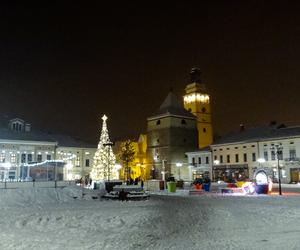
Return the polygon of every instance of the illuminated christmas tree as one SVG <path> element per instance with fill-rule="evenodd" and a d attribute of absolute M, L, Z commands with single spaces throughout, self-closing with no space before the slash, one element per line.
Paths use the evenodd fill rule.
<path fill-rule="evenodd" d="M 94 158 L 93 166 L 90 174 L 91 178 L 95 181 L 102 180 L 107 180 L 118 179 L 118 171 L 115 166 L 116 159 L 114 154 L 112 148 L 113 143 L 110 141 L 106 122 L 107 118 L 105 114 L 102 118 L 103 122 L 102 125 L 102 129 L 100 139 L 97 150 L 95 153 Z"/>

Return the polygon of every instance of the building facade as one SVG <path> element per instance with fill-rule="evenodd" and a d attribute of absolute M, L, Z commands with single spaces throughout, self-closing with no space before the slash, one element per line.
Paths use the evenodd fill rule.
<path fill-rule="evenodd" d="M 165 179 L 171 176 L 175 177 L 177 179 L 189 180 L 189 171 L 187 158 L 185 152 L 194 150 L 198 146 L 197 137 L 198 139 L 196 123 L 196 117 L 192 114 L 183 108 L 183 106 L 174 94 L 170 92 L 156 113 L 147 119 L 147 157 L 150 169 L 150 176 L 154 179 Z M 180 170 L 178 169 L 178 165 L 181 165 Z"/>
<path fill-rule="evenodd" d="M 9 121 L 7 125 L 0 128 L 0 180 L 24 180 L 29 177 L 32 169 L 38 167 L 44 167 L 46 169 L 45 174 L 41 174 L 40 179 L 53 179 L 53 171 L 48 171 L 48 164 L 50 170 L 55 162 L 59 165 L 61 165 L 62 161 L 64 166 L 61 178 L 71 180 L 80 178 L 88 175 L 92 164 L 93 156 L 96 150 L 94 146 L 74 139 L 70 137 L 62 135 L 57 135 L 45 133 L 31 129 L 31 125 L 18 118 L 16 118 Z"/>
<path fill-rule="evenodd" d="M 206 176 L 209 176 L 211 180 L 212 178 L 212 156 L 211 149 L 208 147 L 205 148 L 197 151 L 190 152 L 186 152 L 187 158 L 188 156 L 189 173 L 189 177 L 191 181 L 193 181 L 198 178 L 202 178 Z"/>
<path fill-rule="evenodd" d="M 295 183 L 299 182 L 300 163 L 300 127 L 290 127 L 271 125 L 273 126 L 258 127 L 246 129 L 243 127 L 238 131 L 227 135 L 213 144 L 211 146 L 213 158 L 213 179 L 216 180 L 226 180 L 225 181 L 233 179 L 238 180 L 253 179 L 257 170 L 264 169 L 270 173 L 276 182 L 278 179 L 278 164 L 281 172 L 281 179 L 283 183 Z"/>

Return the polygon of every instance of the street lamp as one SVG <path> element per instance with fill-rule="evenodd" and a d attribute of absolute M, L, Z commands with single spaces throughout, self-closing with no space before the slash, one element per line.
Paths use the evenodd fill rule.
<path fill-rule="evenodd" d="M 282 195 L 281 184 L 281 174 L 279 160 L 279 155 L 282 154 L 282 149 L 283 149 L 282 145 L 276 144 L 270 148 L 272 149 L 270 150 L 275 150 L 275 153 L 277 157 L 277 167 L 278 177 L 279 191 L 279 195 Z"/>
<path fill-rule="evenodd" d="M 176 162 L 176 167 L 178 167 L 179 171 L 179 178 L 178 178 L 180 181 L 180 168 L 181 168 L 183 164 L 179 162 L 177 164 Z"/>

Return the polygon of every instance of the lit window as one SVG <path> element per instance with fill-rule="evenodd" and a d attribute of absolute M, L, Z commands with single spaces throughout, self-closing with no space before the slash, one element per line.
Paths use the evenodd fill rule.
<path fill-rule="evenodd" d="M 0 156 L 0 162 L 4 163 L 5 161 L 5 153 L 1 153 Z"/>
<path fill-rule="evenodd" d="M 10 162 L 12 163 L 16 163 L 16 154 L 12 153 L 10 157 Z"/>
<path fill-rule="evenodd" d="M 78 155 L 76 158 L 75 164 L 76 166 L 80 166 L 80 157 Z"/>

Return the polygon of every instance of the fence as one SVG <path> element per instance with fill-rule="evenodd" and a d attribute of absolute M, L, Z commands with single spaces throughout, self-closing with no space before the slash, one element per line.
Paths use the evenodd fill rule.
<path fill-rule="evenodd" d="M 41 188 L 61 188 L 63 187 L 75 185 L 75 182 L 73 181 L 32 181 L 16 182 L 18 181 L 11 182 L 3 181 L 5 182 L 0 182 L 0 189 L 7 189 L 26 188 L 30 188 L 34 187 Z"/>

